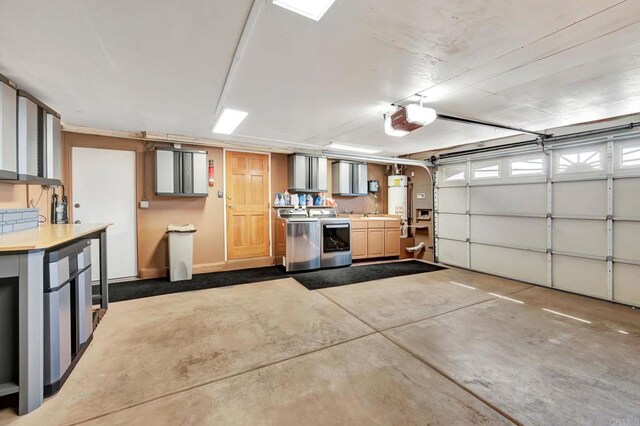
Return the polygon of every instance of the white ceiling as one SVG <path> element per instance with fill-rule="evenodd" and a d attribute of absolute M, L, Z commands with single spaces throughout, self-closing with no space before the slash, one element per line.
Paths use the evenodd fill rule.
<path fill-rule="evenodd" d="M 293 149 L 321 147 L 332 141 L 382 149 L 385 155 L 398 155 L 510 135 L 506 131 L 439 120 L 401 139 L 384 135 L 382 114 L 391 104 L 421 91 L 429 104 L 441 112 L 537 130 L 638 112 L 640 107 L 640 0 L 487 0 L 474 2 L 435 0 L 338 0 L 318 23 L 267 2 L 259 14 L 224 98 L 224 106 L 250 112 L 231 138 L 257 145 Z M 0 0 L 0 71 L 63 114 L 65 123 L 116 130 L 167 133 L 210 138 L 216 109 L 233 56 L 252 5 L 251 0 L 65 0 L 50 2 L 31 0 Z"/>

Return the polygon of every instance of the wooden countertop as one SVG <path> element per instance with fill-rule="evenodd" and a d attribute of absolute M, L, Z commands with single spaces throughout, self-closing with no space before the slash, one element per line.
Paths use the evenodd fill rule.
<path fill-rule="evenodd" d="M 382 214 L 372 215 L 365 217 L 361 214 L 340 214 L 339 217 L 347 217 L 353 221 L 384 221 L 386 220 L 391 221 L 395 220 L 399 221 L 401 216 L 395 215 L 390 215 Z"/>
<path fill-rule="evenodd" d="M 0 253 L 5 252 L 15 252 L 46 249 L 63 244 L 82 237 L 87 236 L 104 229 L 113 224 L 110 223 L 102 223 L 100 224 L 72 224 L 44 225 L 37 228 L 0 235 Z"/>

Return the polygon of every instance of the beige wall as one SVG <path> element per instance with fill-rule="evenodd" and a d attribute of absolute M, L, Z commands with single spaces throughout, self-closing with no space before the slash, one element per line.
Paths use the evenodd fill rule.
<path fill-rule="evenodd" d="M 41 215 L 45 217 L 40 219 L 41 221 L 45 220 L 48 224 L 50 213 L 50 208 L 52 189 L 45 187 L 43 192 L 43 188 L 39 185 L 32 185 L 14 184 L 0 183 L 0 209 L 31 208 L 30 201 L 33 200 L 35 207 L 39 209 Z M 61 196 L 61 191 L 59 188 L 56 192 Z M 40 197 L 41 191 L 43 196 Z"/>
<path fill-rule="evenodd" d="M 377 199 L 372 195 L 357 197 L 349 197 L 335 196 L 334 198 L 338 204 L 337 209 L 340 214 L 347 210 L 352 210 L 356 213 L 366 213 L 376 211 L 383 213 L 387 213 L 387 180 L 385 174 L 387 166 L 375 164 L 368 164 L 367 168 L 368 180 L 378 180 L 380 185 L 379 191 L 377 194 Z M 329 192 L 327 196 L 331 197 L 331 188 L 332 184 L 331 173 L 331 160 L 328 166 L 328 186 Z"/>
<path fill-rule="evenodd" d="M 137 228 L 139 272 L 141 277 L 165 276 L 167 265 L 167 248 L 166 227 L 168 223 L 178 224 L 191 223 L 195 225 L 198 231 L 194 234 L 194 273 L 207 272 L 272 264 L 272 259 L 252 259 L 241 261 L 225 262 L 224 223 L 224 199 L 216 197 L 218 190 L 223 190 L 223 152 L 222 148 L 199 147 L 188 148 L 206 150 L 210 159 L 215 161 L 215 185 L 209 188 L 209 197 L 201 198 L 157 197 L 154 192 L 154 154 L 145 155 L 142 141 L 72 133 L 64 133 L 63 158 L 64 181 L 68 184 L 70 196 L 72 192 L 69 176 L 71 168 L 71 150 L 73 146 L 136 151 L 137 160 L 137 201 L 142 200 L 143 188 L 143 181 L 142 177 L 143 161 L 146 162 L 146 193 L 151 206 L 147 209 L 137 208 Z M 272 188 L 286 185 L 286 155 L 272 154 Z M 69 205 L 73 205 L 72 196 Z"/>
<path fill-rule="evenodd" d="M 422 203 L 426 206 L 420 208 L 429 208 L 433 209 L 432 193 L 431 178 L 425 169 L 421 167 L 408 166 L 406 172 L 412 184 L 413 190 L 412 196 L 414 200 L 411 206 L 411 214 L 414 219 L 414 223 L 418 223 L 422 225 L 428 225 L 428 228 L 415 229 L 413 233 L 416 245 L 421 242 L 425 243 L 426 249 L 413 257 L 433 261 L 433 249 L 428 248 L 433 246 L 433 212 L 432 215 L 432 220 L 428 222 L 420 222 L 416 221 L 417 216 L 416 213 L 417 207 L 415 204 L 415 194 L 418 192 L 424 192 L 427 198 Z"/>

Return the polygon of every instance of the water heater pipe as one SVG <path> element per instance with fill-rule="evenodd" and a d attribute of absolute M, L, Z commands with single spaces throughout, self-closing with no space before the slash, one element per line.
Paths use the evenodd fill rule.
<path fill-rule="evenodd" d="M 405 250 L 408 253 L 412 253 L 419 252 L 425 249 L 425 244 L 424 242 L 420 242 L 418 245 L 411 247 L 406 247 Z"/>

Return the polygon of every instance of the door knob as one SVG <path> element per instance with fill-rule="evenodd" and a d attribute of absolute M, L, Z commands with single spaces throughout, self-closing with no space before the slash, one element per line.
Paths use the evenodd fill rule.
<path fill-rule="evenodd" d="M 230 203 L 228 206 L 229 209 L 232 209 L 233 207 Z"/>
<path fill-rule="evenodd" d="M 81 204 L 78 203 L 74 204 L 75 209 L 76 208 L 79 208 L 81 206 L 79 205 Z"/>
<path fill-rule="evenodd" d="M 75 224 L 79 224 L 82 222 L 79 220 L 75 220 L 74 222 Z"/>

